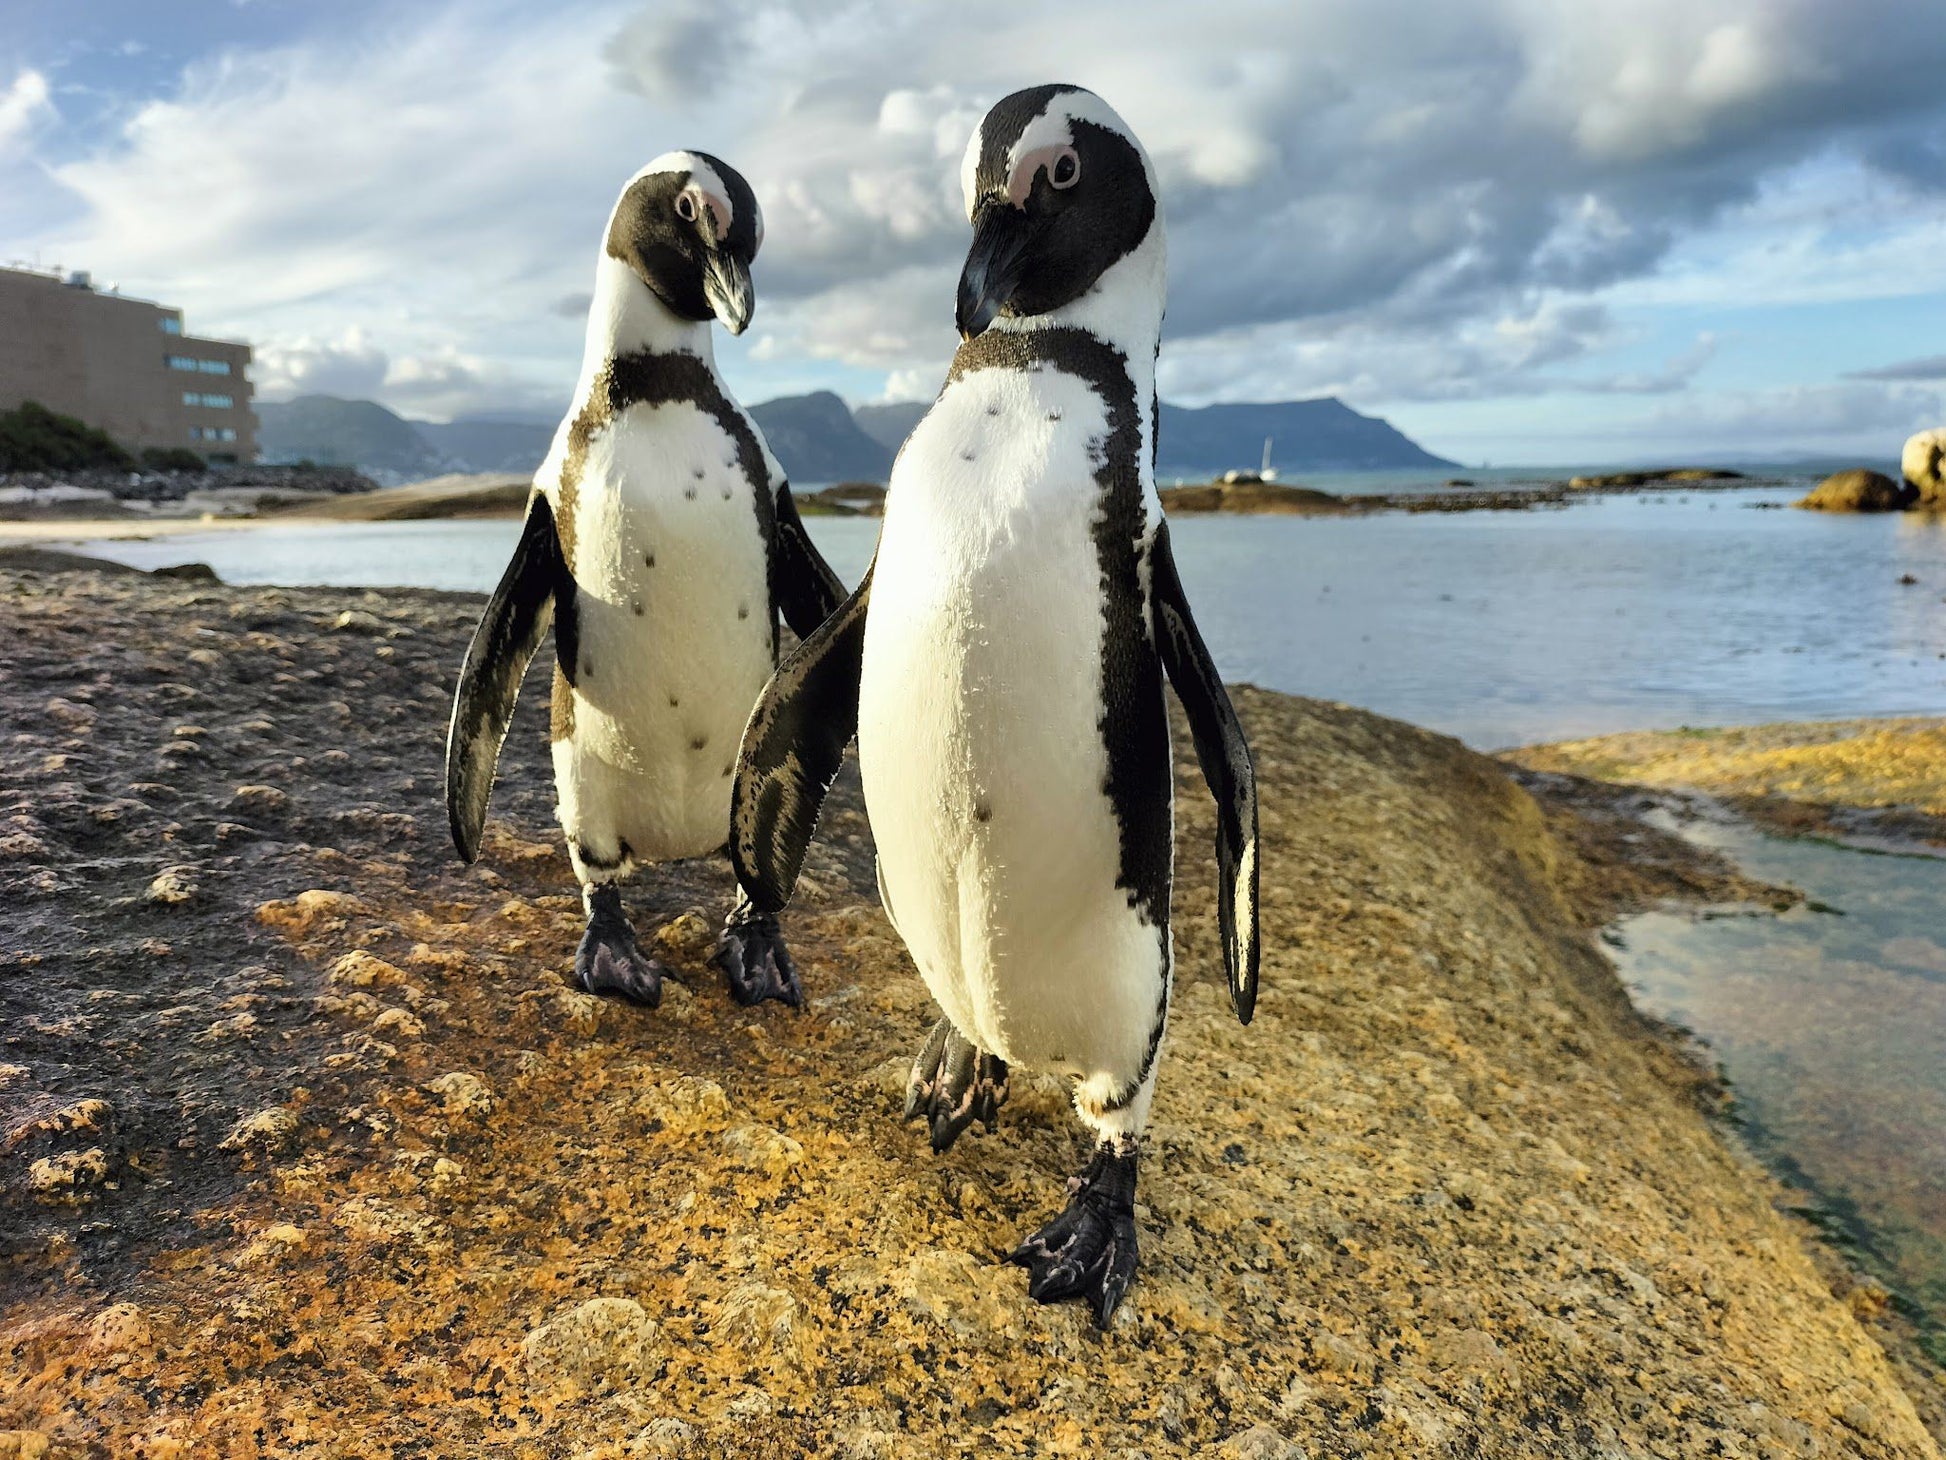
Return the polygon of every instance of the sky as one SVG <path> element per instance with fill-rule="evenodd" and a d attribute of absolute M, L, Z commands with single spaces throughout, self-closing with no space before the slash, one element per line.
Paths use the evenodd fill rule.
<path fill-rule="evenodd" d="M 1071 0 L 1059 6 L 863 3 L 337 0 L 0 0 L 0 260 L 56 265 L 184 309 L 190 331 L 251 341 L 260 399 L 316 392 L 380 401 L 407 416 L 558 415 L 572 389 L 599 239 L 621 183 L 653 155 L 680 146 L 717 153 L 747 175 L 766 213 L 752 329 L 718 345 L 725 376 L 746 402 L 822 387 L 858 402 L 931 398 L 951 355 L 954 284 L 968 239 L 957 162 L 983 111 L 1008 91 L 1054 79 L 1091 86 L 1122 113 L 1155 158 L 1169 234 L 1170 292 L 1160 370 L 1163 395 L 1182 404 L 1335 396 L 1467 464 L 1557 464 L 1839 455 L 1893 461 L 1906 434 L 1946 421 L 1946 2 L 1914 0 Z"/>

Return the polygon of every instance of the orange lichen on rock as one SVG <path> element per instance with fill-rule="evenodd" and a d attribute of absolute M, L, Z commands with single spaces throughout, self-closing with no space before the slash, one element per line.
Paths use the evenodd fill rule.
<path fill-rule="evenodd" d="M 581 910 L 545 820 L 542 705 L 517 723 L 484 866 L 466 871 L 428 837 L 341 824 L 338 862 L 309 853 L 237 913 L 286 948 L 289 962 L 252 976 L 257 1024 L 211 1046 L 189 1040 L 233 1015 L 234 984 L 150 1031 L 249 1080 L 274 1054 L 293 1086 L 226 1112 L 228 1185 L 158 1211 L 117 1190 L 91 1208 L 127 1213 L 125 1257 L 66 1206 L 32 1206 L 38 1244 L 15 1263 L 0 1324 L 0 1418 L 50 1455 L 474 1456 L 1210 1456 L 1937 1455 L 1854 1302 L 1832 1296 L 1763 1178 L 1699 1112 L 1695 1071 L 1630 1005 L 1589 935 L 1574 852 L 1498 766 L 1451 741 L 1361 713 L 1243 689 L 1237 696 L 1262 772 L 1264 971 L 1256 1022 L 1239 1029 L 1227 1005 L 1214 900 L 1213 812 L 1189 765 L 1179 777 L 1176 997 L 1139 1198 L 1142 1271 L 1107 1334 L 1076 1306 L 1036 1306 L 1002 1255 L 1056 1208 L 1084 1150 L 1060 1081 L 1020 1071 L 996 1132 L 966 1137 L 943 1159 L 897 1117 L 901 1073 L 936 1014 L 877 905 L 855 773 L 842 776 L 787 926 L 809 999 L 802 1011 L 731 1004 L 695 924 L 728 899 L 720 862 L 657 869 L 633 887 L 637 924 L 677 973 L 656 1012 L 590 998 L 565 986 Z M 450 667 L 466 618 L 430 598 L 415 636 L 379 641 Z M 439 828 L 436 775 L 417 771 L 414 822 Z M 329 624 L 328 596 L 281 591 L 292 612 Z M 317 630 L 350 656 L 374 641 Z M 497 859 L 494 848 L 546 845 L 548 854 Z"/>

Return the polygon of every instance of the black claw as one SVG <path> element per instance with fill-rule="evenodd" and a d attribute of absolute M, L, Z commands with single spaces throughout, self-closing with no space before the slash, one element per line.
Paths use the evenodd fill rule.
<path fill-rule="evenodd" d="M 1121 1154 L 1104 1144 L 1073 1187 L 1068 1206 L 1050 1222 L 1026 1238 L 1006 1259 L 1029 1270 L 1029 1297 L 1047 1304 L 1078 1297 L 1087 1302 L 1099 1325 L 1106 1328 L 1127 1291 L 1138 1266 L 1138 1242 L 1133 1209 L 1138 1156 L 1133 1152 Z"/>
<path fill-rule="evenodd" d="M 612 995 L 652 1008 L 659 1006 L 665 967 L 640 949 L 616 888 L 611 884 L 595 888 L 588 896 L 588 923 L 575 957 L 575 974 L 588 993 Z"/>
<path fill-rule="evenodd" d="M 937 1075 L 947 1041 L 954 1033 L 950 1020 L 940 1019 L 930 1032 L 909 1074 L 904 1119 L 909 1122 L 930 1108 Z"/>
<path fill-rule="evenodd" d="M 711 962 L 724 972 L 731 997 L 746 1008 L 774 998 L 794 1008 L 803 1004 L 802 986 L 774 914 L 759 913 L 746 902 L 739 902 L 726 924 Z"/>
<path fill-rule="evenodd" d="M 940 1019 L 930 1033 L 909 1075 L 904 1113 L 906 1119 L 925 1118 L 929 1126 L 932 1147 L 937 1154 L 946 1151 L 977 1117 L 989 1132 L 996 1126 L 998 1108 L 1007 1096 L 1007 1064 L 996 1055 L 984 1052 L 960 1035 L 948 1019 Z"/>

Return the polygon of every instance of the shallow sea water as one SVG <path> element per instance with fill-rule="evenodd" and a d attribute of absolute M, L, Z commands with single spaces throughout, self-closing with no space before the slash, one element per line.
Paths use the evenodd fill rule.
<path fill-rule="evenodd" d="M 1596 497 L 1556 509 L 1344 518 L 1179 518 L 1170 527 L 1180 568 L 1204 634 L 1226 678 L 1371 708 L 1491 748 L 1625 730 L 1946 711 L 1946 523 L 1911 516 L 1846 518 L 1769 508 L 1791 498 L 1792 488 Z M 414 586 L 485 591 L 499 578 L 517 534 L 517 523 L 474 521 L 285 526 L 86 546 L 142 568 L 202 560 L 231 582 Z M 854 582 L 872 557 L 876 520 L 814 518 L 809 528 L 839 574 Z"/>
<path fill-rule="evenodd" d="M 1815 840 L 1777 838 L 1729 819 L 1682 824 L 1681 833 L 1723 851 L 1754 877 L 1801 888 L 1811 901 L 1784 914 L 1649 912 L 1623 921 L 1610 952 L 1641 1008 L 1697 1033 L 1720 1060 L 1757 1153 L 1815 1192 L 1873 1272 L 1912 1306 L 1930 1330 L 1935 1356 L 1946 1362 L 1946 858 L 1862 852 Z"/>

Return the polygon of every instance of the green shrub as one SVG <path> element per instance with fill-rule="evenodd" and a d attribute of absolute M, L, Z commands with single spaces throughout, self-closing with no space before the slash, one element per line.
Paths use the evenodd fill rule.
<path fill-rule="evenodd" d="M 194 451 L 184 447 L 159 448 L 150 447 L 141 451 L 141 462 L 144 467 L 162 471 L 191 472 L 206 470 L 207 462 Z"/>
<path fill-rule="evenodd" d="M 127 468 L 135 464 L 132 456 L 103 432 L 71 417 L 60 415 L 33 401 L 25 401 L 15 411 L 0 413 L 0 471 L 42 471 L 96 467 Z"/>

